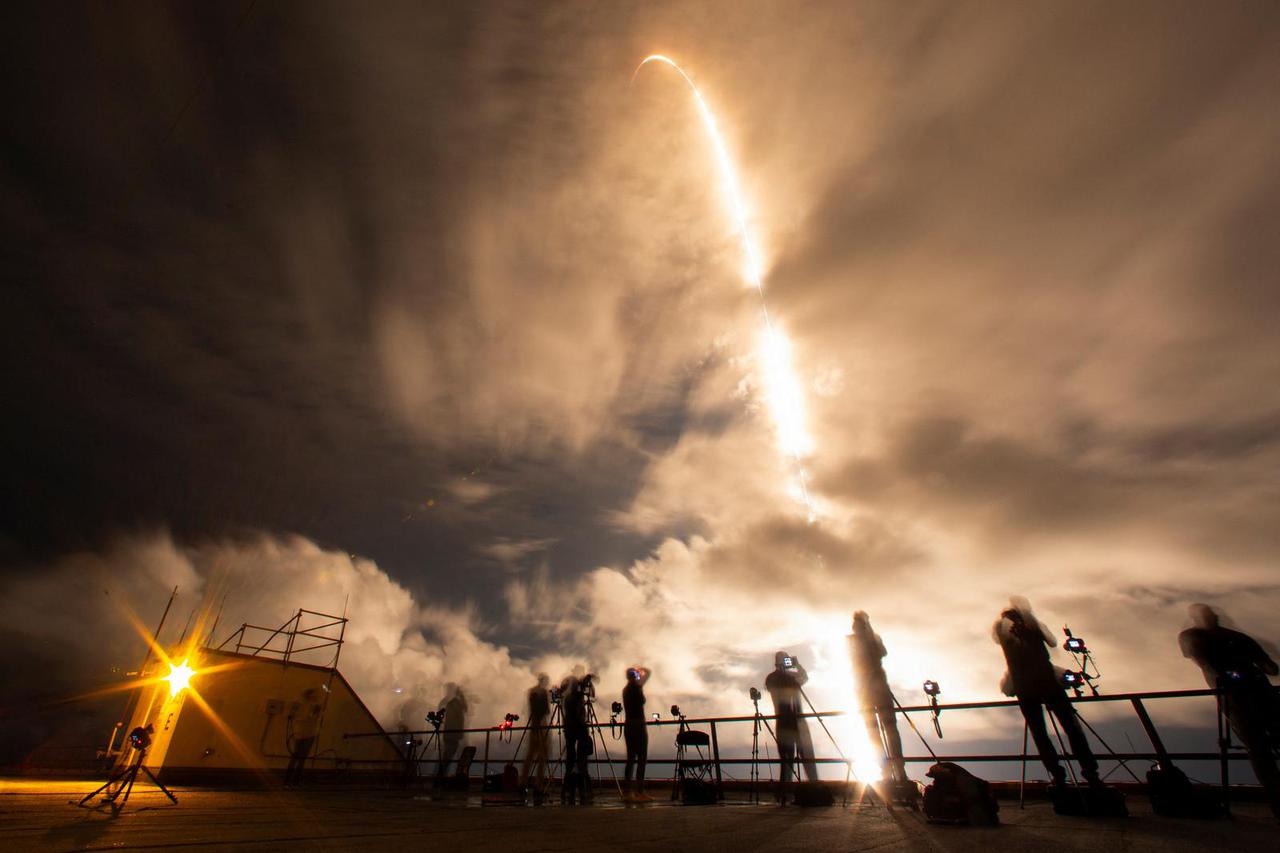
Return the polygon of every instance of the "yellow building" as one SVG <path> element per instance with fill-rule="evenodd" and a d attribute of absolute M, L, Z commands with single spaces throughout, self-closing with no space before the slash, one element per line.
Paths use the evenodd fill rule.
<path fill-rule="evenodd" d="M 167 783 L 182 784 L 271 782 L 279 779 L 289 763 L 295 728 L 302 729 L 309 706 L 319 705 L 318 733 L 306 765 L 307 774 L 337 781 L 395 776 L 404 773 L 403 755 L 337 669 L 256 654 L 201 648 L 190 657 L 193 676 L 185 689 L 164 679 L 142 689 L 126 732 L 149 725 L 155 730 L 143 763 Z M 137 752 L 127 747 L 120 756 L 121 763 L 135 760 Z"/>

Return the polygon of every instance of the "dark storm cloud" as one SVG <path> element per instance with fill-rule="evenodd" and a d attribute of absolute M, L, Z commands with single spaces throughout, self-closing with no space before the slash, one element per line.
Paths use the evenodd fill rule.
<path fill-rule="evenodd" d="M 430 675 L 436 618 L 483 671 L 519 671 L 497 638 L 526 661 L 575 654 L 612 670 L 647 658 L 667 662 L 653 689 L 725 706 L 775 644 L 811 644 L 834 679 L 851 608 L 867 607 L 890 642 L 903 683 L 949 670 L 973 697 L 989 695 L 1000 668 L 986 629 L 1007 594 L 1028 593 L 1046 615 L 1144 653 L 1109 670 L 1135 687 L 1186 685 L 1172 637 L 1183 619 L 1179 598 L 1209 590 L 1255 629 L 1275 602 L 1280 339 L 1274 333 L 1280 122 L 1275 4 L 610 4 L 298 5 L 168 6 L 124 18 L 91 6 L 6 12 L 3 91 L 15 117 L 0 144 L 6 299 L 2 393 L 16 413 L 0 426 L 11 483 L 0 508 L 11 571 L 37 574 L 40 558 L 139 527 L 173 528 L 172 565 L 202 567 L 211 553 L 276 567 L 279 604 L 327 572 L 395 605 L 397 635 L 360 658 L 372 685 L 380 653 Z M 810 526 L 794 493 L 795 465 L 777 450 L 756 347 L 757 300 L 739 281 L 739 251 L 697 115 L 680 80 L 654 70 L 627 86 L 636 59 L 656 49 L 678 56 L 705 91 L 733 153 L 769 269 L 764 292 L 793 346 L 816 452 L 805 461 L 820 521 Z M 101 558 L 124 572 L 143 541 Z M 443 606 L 468 600 L 477 610 L 451 622 Z"/>
<path fill-rule="evenodd" d="M 54 8 L 24 21 L 5 59 L 20 121 L 5 141 L 4 217 L 10 240 L 6 398 L 19 401 L 24 416 L 5 423 L 16 487 L 7 492 L 6 533 L 14 547 L 58 550 L 139 524 L 166 524 L 191 537 L 243 528 L 294 530 L 419 571 L 464 560 L 483 537 L 556 538 L 565 519 L 618 499 L 607 492 L 629 477 L 626 447 L 592 449 L 614 389 L 567 388 L 598 355 L 555 340 L 593 310 L 608 315 L 625 294 L 640 334 L 664 313 L 615 287 L 603 305 L 566 288 L 565 264 L 533 245 L 539 220 L 494 229 L 495 250 L 473 250 L 475 223 L 504 216 L 503 195 L 562 185 L 585 145 L 567 97 L 573 65 L 552 61 L 564 16 L 551 10 L 390 7 L 354 18 L 333 7 L 298 4 L 252 9 L 175 7 L 125 19 L 88 9 Z M 452 500 L 447 485 L 467 472 L 505 484 L 502 495 L 483 504 Z M 510 246 L 513 277 L 488 280 L 474 260 Z M 594 397 L 597 425 L 574 420 L 574 400 Z M 581 566 L 613 552 L 579 548 L 570 563 Z M 529 289 L 535 296 L 511 305 L 510 288 Z M 559 450 L 576 443 L 582 456 L 561 460 Z M 652 363 L 654 346 L 636 350 Z"/>

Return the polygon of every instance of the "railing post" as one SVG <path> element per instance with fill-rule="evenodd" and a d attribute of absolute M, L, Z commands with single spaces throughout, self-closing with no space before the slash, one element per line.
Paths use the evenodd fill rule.
<path fill-rule="evenodd" d="M 486 781 L 488 776 L 490 749 L 491 731 L 486 729 L 485 737 L 484 757 L 482 763 L 482 790 L 483 785 Z"/>
<path fill-rule="evenodd" d="M 717 799 L 723 799 L 724 796 L 722 780 L 722 772 L 716 723 L 713 719 L 710 723 L 711 744 L 717 787 Z"/>
<path fill-rule="evenodd" d="M 1216 695 L 1216 711 L 1218 732 L 1221 786 L 1224 810 L 1230 816 L 1229 760 L 1230 730 L 1227 714 L 1228 710 L 1228 698 L 1219 683 Z"/>
<path fill-rule="evenodd" d="M 302 612 L 300 608 L 292 621 L 294 623 L 293 630 L 287 634 L 286 646 L 283 657 L 283 663 L 287 666 L 293 646 L 295 636 L 300 625 L 300 620 Z"/>

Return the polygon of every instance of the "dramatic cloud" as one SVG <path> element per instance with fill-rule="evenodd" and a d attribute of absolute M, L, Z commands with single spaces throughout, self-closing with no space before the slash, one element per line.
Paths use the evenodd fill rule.
<path fill-rule="evenodd" d="M 24 40 L 3 53 L 5 93 L 22 119 L 0 145 L 0 219 L 9 238 L 4 394 L 16 411 L 0 425 L 11 473 L 0 546 L 14 601 L 98 623 L 100 576 L 122 577 L 138 612 L 152 613 L 174 582 L 195 593 L 221 565 L 264 610 L 236 618 L 281 619 L 297 606 L 336 610 L 350 592 L 353 635 L 343 669 L 384 719 L 413 718 L 445 680 L 471 681 L 484 714 L 509 707 L 530 675 L 585 660 L 613 680 L 627 663 L 653 664 L 652 700 L 736 712 L 780 645 L 815 661 L 815 702 L 848 703 L 839 654 L 851 610 L 867 609 L 890 647 L 889 674 L 906 699 L 925 676 L 943 680 L 950 699 L 991 697 L 1003 666 L 988 629 L 1009 594 L 1027 594 L 1051 627 L 1067 622 L 1097 648 L 1110 690 L 1196 685 L 1174 642 L 1190 600 L 1221 604 L 1245 630 L 1271 638 L 1280 591 L 1280 338 L 1275 335 L 1280 206 L 1280 17 L 1274 4 L 810 4 L 736 3 L 379 8 L 357 16 L 324 4 L 254 6 L 251 12 L 176 7 L 125 20 L 53 10 L 13 28 Z M 765 292 L 801 379 L 815 451 L 804 462 L 818 518 L 808 524 L 763 395 L 757 296 L 741 284 L 739 247 L 698 116 L 680 79 L 651 68 L 632 82 L 635 61 L 656 49 L 679 59 L 709 98 L 738 166 L 766 264 Z M 33 651 L 56 644 L 58 620 L 14 629 Z"/>

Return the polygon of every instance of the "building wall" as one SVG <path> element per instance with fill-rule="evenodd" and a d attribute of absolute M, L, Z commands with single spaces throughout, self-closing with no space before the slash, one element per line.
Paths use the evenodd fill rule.
<path fill-rule="evenodd" d="M 267 778 L 281 773 L 289 761 L 290 716 L 302 701 L 302 692 L 313 687 L 325 709 L 310 769 L 338 773 L 397 773 L 399 752 L 341 674 L 320 667 L 210 650 L 201 650 L 192 689 L 170 699 L 166 683 L 159 684 L 151 697 L 143 696 L 131 727 L 151 722 L 157 731 L 146 764 L 169 780 L 210 780 L 258 775 Z M 380 737 L 344 738 L 347 733 L 370 733 Z"/>

